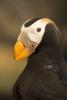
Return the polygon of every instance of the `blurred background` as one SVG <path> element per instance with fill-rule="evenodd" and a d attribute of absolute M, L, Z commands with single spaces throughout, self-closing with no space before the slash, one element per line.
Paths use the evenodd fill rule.
<path fill-rule="evenodd" d="M 12 100 L 12 89 L 15 82 L 21 73 L 24 69 L 27 62 L 27 59 L 26 59 L 19 61 L 18 62 L 13 59 L 13 53 L 12 55 L 13 50 L 13 46 L 20 32 L 21 25 L 24 23 L 22 22 L 24 22 L 30 18 L 35 17 L 47 17 L 52 19 L 57 25 L 61 31 L 62 35 L 62 42 L 64 53 L 65 59 L 67 59 L 67 1 L 65 0 L 0 0 L 0 100 Z"/>

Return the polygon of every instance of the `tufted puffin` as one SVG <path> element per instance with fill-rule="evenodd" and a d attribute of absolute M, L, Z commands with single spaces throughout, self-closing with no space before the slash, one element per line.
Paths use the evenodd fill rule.
<path fill-rule="evenodd" d="M 22 60 L 27 57 L 28 57 L 28 61 L 25 69 L 21 74 L 18 79 L 17 79 L 15 84 L 13 88 L 13 94 L 14 100 L 67 100 L 67 64 L 64 58 L 62 50 L 61 41 L 61 33 L 57 26 L 56 25 L 51 19 L 47 18 L 32 18 L 34 19 L 30 19 L 23 24 L 21 28 L 21 32 L 18 37 L 17 40 L 17 41 L 14 47 L 14 56 L 15 60 L 19 60 L 22 59 Z"/>

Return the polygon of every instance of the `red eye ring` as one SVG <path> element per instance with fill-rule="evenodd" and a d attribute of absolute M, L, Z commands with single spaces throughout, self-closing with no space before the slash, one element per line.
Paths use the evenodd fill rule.
<path fill-rule="evenodd" d="M 37 28 L 37 32 L 40 32 L 41 30 L 41 28 Z"/>

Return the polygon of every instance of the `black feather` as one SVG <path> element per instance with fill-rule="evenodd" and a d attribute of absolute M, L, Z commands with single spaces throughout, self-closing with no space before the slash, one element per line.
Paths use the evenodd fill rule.
<path fill-rule="evenodd" d="M 34 18 L 30 20 L 24 24 L 26 28 L 27 27 L 28 27 L 38 20 L 42 18 L 37 18 L 39 17 L 35 18 Z"/>

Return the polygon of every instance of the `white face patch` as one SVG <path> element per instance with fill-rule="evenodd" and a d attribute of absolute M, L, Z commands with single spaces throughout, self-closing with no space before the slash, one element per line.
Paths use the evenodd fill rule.
<path fill-rule="evenodd" d="M 37 21 L 28 27 L 24 27 L 24 24 L 21 29 L 22 34 L 23 32 L 27 34 L 30 40 L 39 44 L 41 41 L 45 31 L 45 26 L 47 25 L 42 22 L 40 21 L 42 20 L 39 20 Z M 40 30 L 41 31 L 38 31 L 38 27 Z M 21 34 L 21 36 L 22 36 L 22 35 Z"/>

